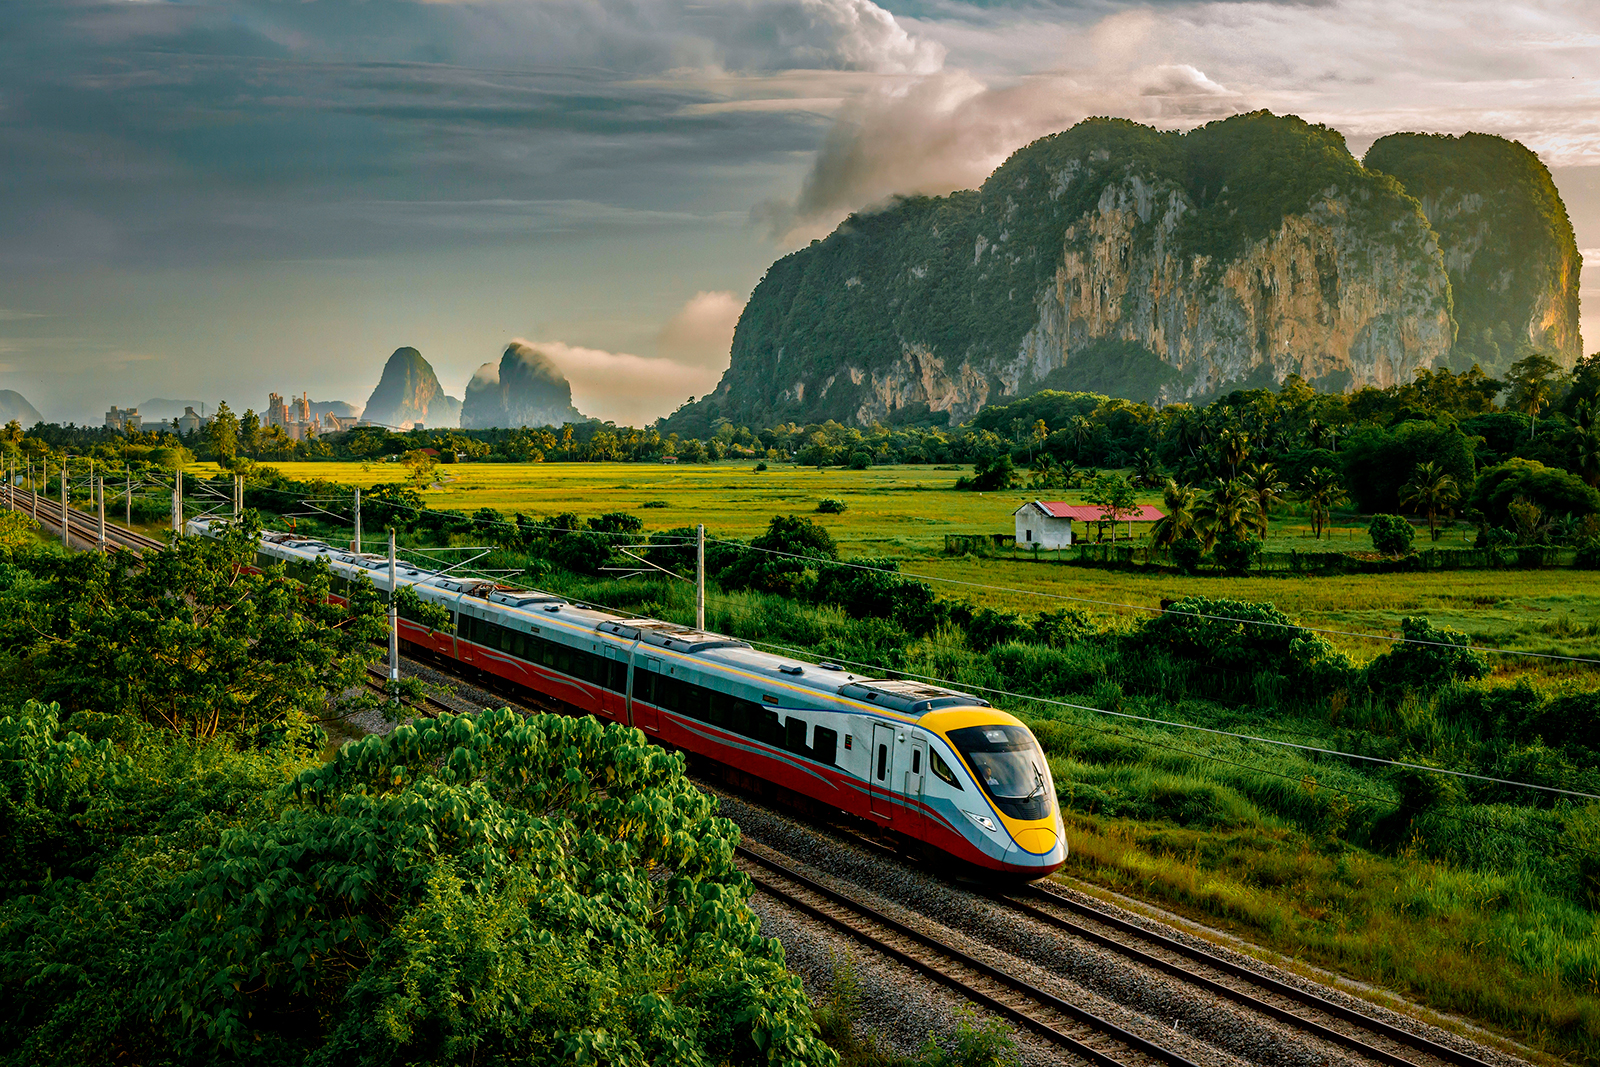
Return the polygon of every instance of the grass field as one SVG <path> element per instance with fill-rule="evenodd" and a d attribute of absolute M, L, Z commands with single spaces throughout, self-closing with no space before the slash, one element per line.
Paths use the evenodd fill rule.
<path fill-rule="evenodd" d="M 845 555 L 922 555 L 942 550 L 944 534 L 1013 533 L 1013 510 L 1030 500 L 1042 498 L 1083 504 L 1082 490 L 959 492 L 952 488 L 961 471 L 919 465 L 877 467 L 862 471 L 774 464 L 767 472 L 756 472 L 750 463 L 693 465 L 540 463 L 440 465 L 433 488 L 422 493 L 431 506 L 467 511 L 485 507 L 532 516 L 571 512 L 586 516 L 611 511 L 637 512 L 651 529 L 705 523 L 709 532 L 744 539 L 762 531 L 773 514 L 813 513 L 819 500 L 830 497 L 846 502 L 846 513 L 816 516 L 832 532 Z M 286 476 L 299 480 L 319 479 L 360 487 L 405 480 L 406 470 L 397 464 L 302 462 L 272 465 Z M 1303 517 L 1275 517 L 1268 539 L 1301 548 L 1316 544 Z M 1338 525 L 1324 537 L 1332 547 L 1369 547 L 1364 523 L 1336 514 Z M 1461 546 L 1463 532 L 1446 533 L 1441 546 Z M 1142 492 L 1139 502 L 1160 506 L 1159 492 Z M 205 463 L 190 469 L 199 474 L 216 473 L 216 467 Z M 640 510 L 642 504 L 663 501 L 665 508 Z"/>
<path fill-rule="evenodd" d="M 857 471 L 776 465 L 759 474 L 748 465 L 549 464 L 442 464 L 434 487 L 422 493 L 431 506 L 469 512 L 486 507 L 535 516 L 572 512 L 584 517 L 622 510 L 641 516 L 648 531 L 705 523 L 710 535 L 747 539 L 761 532 L 776 514 L 809 514 L 831 532 L 845 556 L 893 556 L 909 572 L 940 579 L 939 592 L 981 605 L 1025 612 L 1073 605 L 1094 613 L 1138 614 L 1168 599 L 1192 594 L 1272 603 L 1305 624 L 1335 629 L 1397 633 L 1401 617 L 1423 613 L 1484 643 L 1568 655 L 1600 656 L 1600 591 L 1567 570 L 1468 571 L 1326 577 L 1196 577 L 1103 570 L 1009 557 L 949 558 L 942 556 L 944 534 L 1008 533 L 1013 529 L 1012 510 L 1033 496 L 1025 491 L 980 494 L 953 490 L 958 472 L 923 466 L 896 466 Z M 403 467 L 382 463 L 285 463 L 277 468 L 294 479 L 321 479 L 358 487 L 404 479 Z M 1302 519 L 1275 520 L 1270 539 L 1303 547 L 1310 540 Z M 1363 659 L 1387 647 L 1382 643 L 1332 636 L 1333 643 Z M 1331 544 L 1367 547 L 1365 528 L 1345 522 Z M 816 503 L 827 496 L 845 501 L 848 510 L 838 515 L 815 514 Z M 1081 490 L 1048 494 L 1081 503 Z M 1141 500 L 1159 505 L 1159 494 L 1145 493 Z M 1077 604 L 1051 597 L 1080 598 Z"/>

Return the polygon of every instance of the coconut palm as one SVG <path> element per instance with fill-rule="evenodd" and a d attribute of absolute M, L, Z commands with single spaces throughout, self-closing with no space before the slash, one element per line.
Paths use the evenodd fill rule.
<path fill-rule="evenodd" d="M 1208 546 L 1225 537 L 1243 541 L 1253 532 L 1264 536 L 1266 527 L 1259 502 L 1252 490 L 1242 481 L 1217 479 L 1215 484 L 1195 507 L 1196 524 Z"/>
<path fill-rule="evenodd" d="M 1307 473 L 1300 487 L 1300 498 L 1308 507 L 1316 538 L 1320 540 L 1321 533 L 1329 521 L 1332 507 L 1342 501 L 1346 495 L 1339 473 L 1327 468 L 1313 467 Z"/>
<path fill-rule="evenodd" d="M 1263 462 L 1255 464 L 1247 468 L 1241 480 L 1245 483 L 1256 496 L 1260 507 L 1262 527 L 1266 525 L 1272 508 L 1282 503 L 1289 487 L 1280 477 L 1275 466 L 1270 463 Z"/>
<path fill-rule="evenodd" d="M 1453 513 L 1450 507 L 1460 499 L 1460 489 L 1453 476 L 1443 471 L 1436 463 L 1430 461 L 1419 464 L 1414 470 L 1411 480 L 1401 489 L 1400 502 L 1402 507 L 1421 512 L 1426 515 L 1432 541 L 1438 541 L 1438 516 L 1450 517 Z"/>
<path fill-rule="evenodd" d="M 1174 544 L 1188 537 L 1197 535 L 1195 508 L 1198 492 L 1189 486 L 1181 486 L 1173 479 L 1169 478 L 1163 488 L 1164 516 L 1153 525 L 1151 535 L 1153 545 L 1162 548 L 1169 548 Z"/>
<path fill-rule="evenodd" d="M 1230 478 L 1236 477 L 1240 466 L 1247 460 L 1250 454 L 1250 436 L 1242 430 L 1235 427 L 1229 427 L 1220 432 L 1217 437 L 1218 454 L 1222 462 L 1228 469 Z"/>

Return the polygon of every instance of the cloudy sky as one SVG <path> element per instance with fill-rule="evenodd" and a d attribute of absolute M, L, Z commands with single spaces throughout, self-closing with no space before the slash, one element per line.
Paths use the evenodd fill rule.
<path fill-rule="evenodd" d="M 476 2 L 12 2 L 0 6 L 0 386 L 25 394 L 48 418 L 98 421 L 106 406 L 174 396 L 263 408 L 267 390 L 363 403 L 389 351 L 418 346 L 453 394 L 513 337 L 541 347 L 568 372 L 581 410 L 632 422 L 664 414 L 717 381 L 739 309 L 772 258 L 827 231 L 847 212 L 898 192 L 942 192 L 975 184 L 1019 145 L 1089 115 L 1116 114 L 1175 128 L 1262 106 L 1338 127 L 1358 154 L 1387 131 L 1482 131 L 1519 138 L 1551 166 L 1593 267 L 1585 273 L 1588 348 L 1600 343 L 1600 5 L 1591 0 L 1324 0 L 1229 2 L 1077 0 L 507 0 Z"/>

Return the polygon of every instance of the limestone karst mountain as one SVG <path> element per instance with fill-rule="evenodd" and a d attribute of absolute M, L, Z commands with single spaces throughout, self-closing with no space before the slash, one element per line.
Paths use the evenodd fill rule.
<path fill-rule="evenodd" d="M 379 381 L 361 413 L 363 420 L 389 426 L 409 428 L 420 421 L 428 427 L 455 427 L 459 419 L 461 402 L 445 394 L 432 367 L 414 347 L 402 347 L 395 350 L 386 363 Z"/>
<path fill-rule="evenodd" d="M 1582 260 L 1568 215 L 1550 173 L 1534 153 L 1518 143 L 1498 137 L 1471 133 L 1461 136 L 1404 133 L 1380 138 L 1364 156 L 1364 167 L 1395 176 L 1420 203 L 1440 241 L 1454 296 L 1453 309 L 1458 331 L 1451 362 L 1460 371 L 1476 362 L 1492 375 L 1503 371 L 1531 345 L 1570 368 L 1581 355 L 1578 283 Z"/>
<path fill-rule="evenodd" d="M 44 420 L 43 416 L 20 394 L 12 390 L 0 390 L 0 426 L 13 420 L 17 421 L 25 430 Z"/>
<path fill-rule="evenodd" d="M 536 348 L 520 342 L 511 342 L 498 362 L 483 363 L 468 384 L 462 404 L 460 426 L 464 429 L 508 428 L 526 426 L 554 426 L 587 420 L 572 404 L 570 384 L 545 354 Z"/>
<path fill-rule="evenodd" d="M 1118 119 L 1093 119 L 1016 151 L 978 190 L 898 199 L 882 210 L 853 214 L 828 237 L 774 262 L 745 307 L 734 336 L 731 365 L 714 392 L 666 419 L 663 430 L 707 433 L 720 417 L 748 426 L 832 418 L 847 422 L 964 419 L 984 406 L 1045 388 L 1078 389 L 1149 401 L 1195 400 L 1243 386 L 1274 386 L 1293 373 L 1328 390 L 1409 381 L 1418 368 L 1451 364 L 1456 340 L 1455 305 L 1506 320 L 1512 340 L 1568 346 L 1567 309 L 1577 307 L 1570 230 L 1527 228 L 1538 250 L 1511 250 L 1527 292 L 1508 303 L 1488 299 L 1487 255 L 1465 256 L 1463 239 L 1444 216 L 1476 201 L 1484 183 L 1453 182 L 1438 211 L 1441 230 L 1399 180 L 1357 162 L 1335 130 L 1259 111 L 1177 134 Z M 1549 178 L 1529 152 L 1522 186 Z M 1542 218 L 1555 217 L 1548 197 L 1536 190 Z"/>

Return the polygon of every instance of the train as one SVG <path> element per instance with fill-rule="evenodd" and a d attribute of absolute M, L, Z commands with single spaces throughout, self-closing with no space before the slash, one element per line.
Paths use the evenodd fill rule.
<path fill-rule="evenodd" d="M 395 582 L 450 612 L 452 632 L 439 631 L 402 614 L 397 624 L 403 649 L 419 658 L 446 661 L 511 688 L 641 731 L 653 742 L 699 756 L 821 809 L 858 819 L 877 835 L 929 857 L 954 860 L 971 874 L 1023 881 L 1045 877 L 1063 865 L 1068 849 L 1049 765 L 1033 733 L 1015 717 L 974 695 L 914 680 L 877 678 L 834 664 L 772 654 L 739 639 L 661 620 L 625 617 L 551 594 L 399 563 Z M 263 530 L 256 548 L 258 568 L 282 564 L 292 576 L 326 564 L 336 590 L 364 577 L 381 592 L 389 592 L 389 561 L 290 533 Z M 212 537 L 224 520 L 190 521 L 188 533 Z"/>

